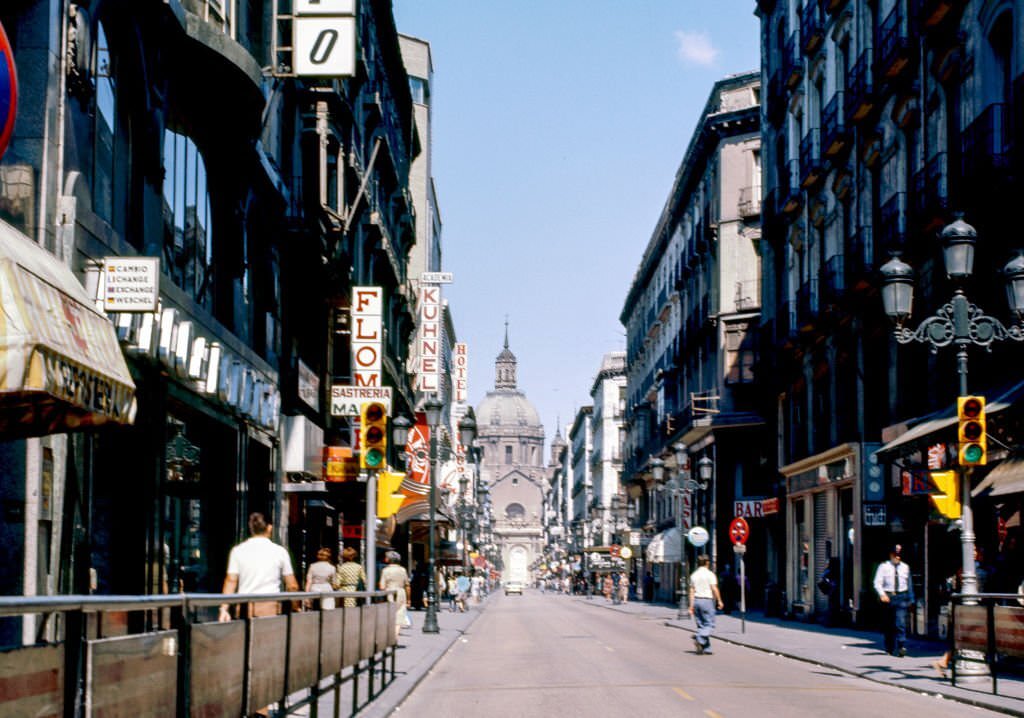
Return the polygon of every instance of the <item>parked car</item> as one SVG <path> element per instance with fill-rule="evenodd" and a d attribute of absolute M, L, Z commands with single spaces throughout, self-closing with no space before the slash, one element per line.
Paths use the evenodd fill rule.
<path fill-rule="evenodd" d="M 507 583 L 506 582 L 504 590 L 506 596 L 511 593 L 515 593 L 522 596 L 524 587 L 523 583 L 518 581 L 511 581 Z"/>

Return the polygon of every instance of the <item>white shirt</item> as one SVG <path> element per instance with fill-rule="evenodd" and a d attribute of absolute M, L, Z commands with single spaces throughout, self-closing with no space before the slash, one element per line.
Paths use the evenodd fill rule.
<path fill-rule="evenodd" d="M 712 588 L 718 584 L 715 574 L 706 567 L 700 567 L 691 574 L 691 584 L 695 598 L 705 598 L 714 599 L 714 594 Z"/>
<path fill-rule="evenodd" d="M 277 593 L 282 591 L 282 579 L 287 576 L 294 575 L 290 558 L 286 550 L 266 537 L 252 537 L 230 550 L 227 574 L 238 576 L 238 593 L 246 594 Z"/>
<path fill-rule="evenodd" d="M 910 570 L 908 565 L 901 561 L 897 567 L 891 560 L 881 563 L 876 571 L 873 583 L 874 588 L 878 595 L 910 591 L 911 587 Z"/>

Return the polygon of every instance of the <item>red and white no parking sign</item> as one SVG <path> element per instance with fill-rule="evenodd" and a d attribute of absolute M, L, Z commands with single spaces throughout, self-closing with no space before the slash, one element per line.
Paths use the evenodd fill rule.
<path fill-rule="evenodd" d="M 8 145 L 15 122 L 17 99 L 17 82 L 13 51 L 1 24 L 0 27 L 0 157 L 2 157 Z"/>
<path fill-rule="evenodd" d="M 749 535 L 749 526 L 745 519 L 741 517 L 736 517 L 731 521 L 729 529 L 730 537 L 734 544 L 745 544 Z"/>

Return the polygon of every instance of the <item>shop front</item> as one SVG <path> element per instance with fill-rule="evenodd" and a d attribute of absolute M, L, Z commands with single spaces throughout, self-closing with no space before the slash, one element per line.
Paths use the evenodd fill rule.
<path fill-rule="evenodd" d="M 871 463 L 865 468 L 863 444 L 848 443 L 781 468 L 786 481 L 787 497 L 786 535 L 787 547 L 786 591 L 788 612 L 799 618 L 844 623 L 855 621 L 863 601 L 863 589 L 870 586 L 871 576 L 866 575 L 861 561 L 864 544 L 861 491 L 866 471 L 874 481 L 881 481 L 880 474 Z M 823 591 L 828 582 L 820 581 L 827 570 L 833 586 Z"/>

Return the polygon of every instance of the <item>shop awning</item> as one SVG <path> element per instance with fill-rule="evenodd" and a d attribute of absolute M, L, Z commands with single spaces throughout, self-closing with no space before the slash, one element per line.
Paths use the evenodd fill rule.
<path fill-rule="evenodd" d="M 91 299 L 69 269 L 56 258 L 9 225 L 0 220 L 0 437 L 21 437 L 76 430 L 109 423 L 130 424 L 135 420 L 135 388 L 111 323 L 93 305 Z"/>
<path fill-rule="evenodd" d="M 677 563 L 681 561 L 682 555 L 681 529 L 674 527 L 654 536 L 646 549 L 645 557 L 648 563 Z"/>
<path fill-rule="evenodd" d="M 919 449 L 922 444 L 937 441 L 935 434 L 955 426 L 957 422 L 956 406 L 954 404 L 947 408 L 907 422 L 910 427 L 906 432 L 883 446 L 875 453 L 880 461 L 891 460 Z M 990 416 L 1008 408 L 1024 396 L 1024 380 L 998 390 L 987 396 L 986 414 Z"/>
<path fill-rule="evenodd" d="M 973 497 L 984 496 L 999 496 L 1024 492 L 1024 457 L 1017 456 L 1003 460 L 992 469 L 988 474 L 971 492 Z"/>

